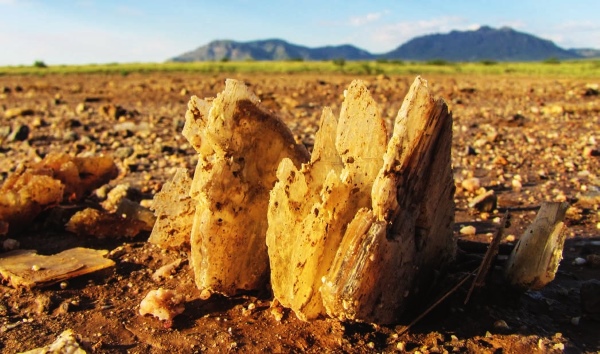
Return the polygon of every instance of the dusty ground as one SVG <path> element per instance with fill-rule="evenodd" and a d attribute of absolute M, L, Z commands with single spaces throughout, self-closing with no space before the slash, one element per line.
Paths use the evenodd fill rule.
<path fill-rule="evenodd" d="M 457 265 L 427 301 L 432 302 L 444 292 L 439 287 L 450 287 L 478 264 L 492 233 L 499 227 L 496 218 L 509 209 L 510 221 L 501 253 L 511 249 L 512 235 L 518 237 L 532 220 L 542 200 L 566 200 L 573 206 L 568 212 L 568 237 L 563 260 L 555 281 L 542 290 L 516 296 L 494 284 L 476 293 L 468 305 L 464 305 L 466 285 L 406 333 L 397 334 L 424 309 L 417 309 L 396 326 L 343 323 L 326 319 L 304 324 L 287 311 L 279 323 L 270 312 L 271 297 L 267 290 L 227 299 L 215 296 L 204 302 L 195 288 L 185 253 L 165 251 L 146 242 L 147 233 L 134 239 L 77 237 L 64 231 L 62 222 L 79 207 L 63 206 L 60 213 L 47 210 L 27 231 L 15 236 L 22 248 L 38 250 L 41 254 L 51 254 L 76 246 L 107 249 L 116 265 L 115 269 L 70 280 L 67 285 L 31 290 L 0 286 L 0 350 L 5 353 L 20 352 L 51 343 L 61 331 L 70 328 L 80 335 L 88 350 L 99 353 L 196 352 L 397 352 L 476 352 L 505 353 L 546 352 L 595 352 L 600 350 L 600 324 L 580 309 L 580 285 L 590 279 L 600 279 L 600 270 L 589 264 L 573 265 L 575 258 L 599 253 L 600 215 L 596 205 L 583 205 L 580 200 L 597 196 L 600 188 L 600 95 L 592 86 L 599 80 L 500 77 L 440 76 L 427 78 L 436 95 L 446 99 L 454 115 L 453 165 L 457 184 L 456 236 L 462 240 Z M 151 74 L 122 76 L 0 76 L 0 182 L 20 164 L 34 162 L 53 150 L 77 154 L 112 154 L 122 173 L 110 185 L 130 183 L 130 197 L 137 201 L 151 199 L 178 166 L 193 170 L 197 158 L 181 133 L 189 95 L 212 96 L 223 89 L 225 76 L 208 76 L 196 74 Z M 267 107 L 279 113 L 299 139 L 310 148 L 322 106 L 331 105 L 338 114 L 344 89 L 353 78 L 346 76 L 294 75 L 233 76 L 249 83 Z M 139 303 L 148 291 L 160 287 L 175 289 L 186 294 L 186 309 L 168 329 L 157 319 L 137 315 Z M 413 77 L 363 77 L 390 123 L 395 116 Z M 467 207 L 472 195 L 460 187 L 462 180 L 477 176 L 485 188 L 494 190 L 498 196 L 497 211 L 485 215 Z M 150 277 L 157 268 L 180 257 L 185 261 L 171 278 L 157 282 Z M 458 231 L 465 225 L 476 226 L 476 236 L 461 236 Z M 15 107 L 30 109 L 15 116 L 3 114 Z M 96 204 L 99 198 L 93 194 L 85 203 Z M 523 188 L 513 187 L 513 180 L 518 180 Z"/>

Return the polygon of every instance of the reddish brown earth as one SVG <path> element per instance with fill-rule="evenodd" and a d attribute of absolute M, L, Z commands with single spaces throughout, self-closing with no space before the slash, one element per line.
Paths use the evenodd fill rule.
<path fill-rule="evenodd" d="M 572 205 L 567 216 L 568 235 L 563 260 L 555 280 L 544 289 L 515 295 L 501 285 L 501 258 L 486 287 L 477 292 L 465 306 L 466 284 L 404 334 L 401 330 L 427 307 L 416 308 L 395 326 L 347 323 L 326 319 L 305 323 L 286 310 L 281 321 L 276 320 L 270 310 L 272 298 L 268 290 L 227 298 L 215 296 L 203 301 L 194 285 L 185 252 L 166 251 L 146 242 L 148 233 L 129 239 L 120 238 L 100 239 L 74 235 L 64 231 L 64 221 L 83 205 L 61 206 L 40 215 L 28 230 L 12 237 L 25 249 L 37 249 L 40 254 L 52 254 L 77 246 L 106 249 L 116 265 L 113 269 L 72 279 L 68 283 L 40 289 L 16 289 L 0 284 L 0 351 L 7 353 L 21 352 L 51 343 L 64 329 L 73 329 L 90 352 L 104 353 L 221 352 L 339 352 L 358 353 L 406 351 L 411 352 L 463 352 L 514 353 L 545 352 L 596 352 L 600 350 L 600 314 L 581 310 L 580 284 L 591 279 L 600 279 L 600 269 L 590 263 L 574 265 L 574 259 L 600 254 L 600 223 L 598 204 L 582 203 L 600 194 L 600 99 L 595 80 L 497 76 L 426 76 L 435 94 L 446 99 L 454 115 L 453 165 L 457 187 L 456 233 L 460 248 L 456 264 L 444 273 L 423 300 L 430 304 L 477 266 L 493 232 L 500 227 L 496 219 L 508 210 L 511 220 L 503 235 L 518 237 L 533 219 L 541 201 L 567 201 Z M 189 96 L 210 97 L 223 90 L 225 75 L 167 74 L 31 76 L 0 76 L 0 183 L 21 164 L 32 164 L 53 150 L 82 155 L 112 154 L 121 171 L 105 190 L 119 183 L 130 183 L 130 198 L 145 205 L 179 166 L 193 171 L 196 161 L 195 153 L 180 133 Z M 266 106 L 279 114 L 301 142 L 311 147 L 322 107 L 330 104 L 338 114 L 344 90 L 354 77 L 314 75 L 230 75 L 248 82 Z M 186 296 L 185 312 L 174 319 L 170 327 L 154 318 L 138 316 L 139 303 L 148 291 L 159 287 L 174 289 Z M 363 77 L 390 125 L 414 77 L 368 77 Z M 461 188 L 461 182 L 468 177 L 478 177 L 483 187 L 494 190 L 498 197 L 497 211 L 485 214 L 468 207 L 468 199 L 474 196 Z M 156 282 L 151 277 L 156 269 L 178 258 L 185 260 L 172 277 Z M 465 225 L 476 226 L 476 236 L 461 236 L 458 231 Z M 502 243 L 501 254 L 506 255 L 513 243 L 510 237 Z M 83 203 L 95 206 L 100 197 L 95 193 Z M 19 115 L 8 114 L 10 108 L 26 108 Z M 522 189 L 511 186 L 519 174 Z"/>

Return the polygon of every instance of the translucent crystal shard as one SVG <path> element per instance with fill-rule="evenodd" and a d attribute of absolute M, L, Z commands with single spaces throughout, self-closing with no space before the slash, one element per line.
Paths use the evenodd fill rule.
<path fill-rule="evenodd" d="M 505 265 L 505 275 L 509 284 L 518 289 L 525 290 L 537 290 L 542 288 L 554 279 L 562 256 L 566 236 L 564 219 L 569 205 L 565 202 L 543 202 L 533 222 L 525 231 L 517 243 Z"/>
<path fill-rule="evenodd" d="M 277 167 L 283 158 L 288 158 L 297 165 L 308 160 L 309 154 L 302 145 L 296 144 L 290 131 L 277 117 L 260 106 L 258 98 L 242 83 L 234 80 L 227 80 L 225 90 L 212 100 L 201 100 L 194 96 L 189 102 L 183 134 L 197 151 L 199 159 L 190 189 L 190 195 L 195 204 L 195 213 L 191 233 L 191 261 L 195 274 L 196 285 L 201 289 L 233 296 L 238 290 L 256 289 L 264 286 L 268 278 L 269 265 L 265 240 L 269 192 L 275 183 Z"/>
<path fill-rule="evenodd" d="M 189 245 L 191 232 L 195 210 L 193 200 L 188 196 L 192 181 L 185 169 L 181 168 L 176 171 L 172 179 L 165 184 L 162 189 L 154 198 L 152 207 L 155 211 L 157 218 L 148 241 L 164 248 L 182 248 L 189 249 Z"/>
<path fill-rule="evenodd" d="M 338 123 L 329 109 L 324 109 L 310 164 L 304 164 L 299 172 L 288 159 L 281 162 L 277 175 L 278 181 L 273 189 L 269 210 L 269 228 L 267 234 L 267 242 L 272 271 L 271 280 L 274 293 L 282 305 L 292 308 L 301 319 L 312 319 L 325 312 L 320 294 L 318 290 L 339 245 L 347 224 L 351 221 L 358 208 L 369 205 L 372 182 L 381 167 L 386 139 L 385 123 L 380 117 L 375 103 L 362 82 L 356 81 L 348 87 Z"/>
<path fill-rule="evenodd" d="M 454 209 L 450 153 L 452 133 L 452 119 L 443 100 L 434 101 L 424 80 L 417 78 L 411 88 L 396 119 L 393 135 L 388 143 L 384 122 L 379 116 L 376 104 L 361 81 L 354 81 L 346 92 L 338 123 L 328 109 L 324 110 L 311 161 L 298 169 L 288 159 L 282 161 L 277 172 L 278 181 L 272 191 L 268 212 L 269 228 L 267 232 L 267 242 L 271 268 L 271 279 L 274 295 L 285 306 L 292 308 L 299 318 L 308 320 L 326 313 L 333 317 L 383 323 L 393 323 L 434 270 L 455 255 L 452 228 Z"/>

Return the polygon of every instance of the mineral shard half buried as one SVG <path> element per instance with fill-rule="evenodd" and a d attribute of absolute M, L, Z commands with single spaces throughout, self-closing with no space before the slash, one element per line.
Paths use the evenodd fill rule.
<path fill-rule="evenodd" d="M 455 250 L 452 227 L 454 213 L 453 184 L 450 158 L 452 134 L 452 119 L 443 100 L 433 100 L 425 80 L 418 77 L 410 88 L 396 119 L 393 135 L 388 142 L 384 121 L 380 118 L 376 104 L 363 83 L 355 80 L 346 92 L 338 121 L 329 108 L 324 109 L 310 162 L 298 169 L 290 159 L 283 159 L 277 171 L 277 181 L 269 200 L 267 242 L 274 296 L 285 306 L 291 308 L 300 319 L 309 320 L 325 314 L 338 318 L 391 324 L 416 296 L 425 283 L 431 279 L 432 272 L 454 256 Z"/>
<path fill-rule="evenodd" d="M 154 229 L 153 240 L 165 247 L 186 243 L 185 224 L 191 223 L 190 256 L 197 286 L 206 293 L 217 292 L 230 296 L 241 290 L 258 289 L 264 286 L 269 275 L 275 298 L 305 321 L 326 315 L 338 318 L 391 324 L 430 281 L 434 271 L 454 257 L 455 247 L 452 230 L 454 212 L 453 183 L 450 160 L 452 133 L 452 119 L 444 102 L 433 99 L 425 80 L 416 78 L 397 116 L 390 140 L 377 105 L 362 81 L 353 81 L 346 93 L 338 120 L 328 107 L 323 112 L 312 155 L 301 145 L 296 144 L 290 131 L 276 116 L 261 107 L 258 99 L 240 82 L 227 79 L 225 90 L 214 99 L 201 100 L 194 96 L 189 103 L 183 133 L 198 153 L 198 163 L 191 185 L 187 186 L 184 170 L 155 200 L 156 211 L 170 209 L 164 227 Z M 191 204 L 182 215 L 180 208 L 164 208 L 166 202 L 190 203 L 185 192 L 188 188 Z M 169 218 L 178 218 L 193 211 L 193 217 L 170 228 Z"/>
<path fill-rule="evenodd" d="M 240 290 L 259 289 L 267 284 L 269 272 L 269 265 L 265 239 L 267 227 L 267 208 L 269 200 L 269 192 L 275 183 L 277 166 L 283 158 L 289 158 L 291 162 L 299 165 L 310 157 L 303 145 L 296 144 L 291 132 L 278 117 L 261 107 L 259 100 L 242 82 L 227 79 L 225 90 L 214 99 L 202 100 L 194 96 L 189 102 L 183 133 L 198 153 L 198 162 L 190 189 L 190 195 L 194 202 L 195 210 L 190 240 L 191 252 L 190 258 L 197 286 L 203 290 L 231 295 Z"/>

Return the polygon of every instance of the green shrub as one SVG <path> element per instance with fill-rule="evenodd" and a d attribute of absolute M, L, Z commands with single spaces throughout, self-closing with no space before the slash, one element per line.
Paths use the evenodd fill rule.
<path fill-rule="evenodd" d="M 452 65 L 449 61 L 442 59 L 434 59 L 426 62 L 427 65 L 439 66 L 443 66 Z"/>
<path fill-rule="evenodd" d="M 333 64 L 340 67 L 341 69 L 346 64 L 346 60 L 343 58 L 337 58 L 332 60 Z"/>
<path fill-rule="evenodd" d="M 554 57 L 551 57 L 544 60 L 543 63 L 548 64 L 560 64 L 560 60 L 558 58 Z"/>
<path fill-rule="evenodd" d="M 47 66 L 44 61 L 38 60 L 36 60 L 33 65 L 34 67 L 39 68 L 47 68 Z"/>
<path fill-rule="evenodd" d="M 494 65 L 498 64 L 498 62 L 494 60 L 486 59 L 482 60 L 479 62 L 483 65 L 489 66 L 490 65 Z"/>

